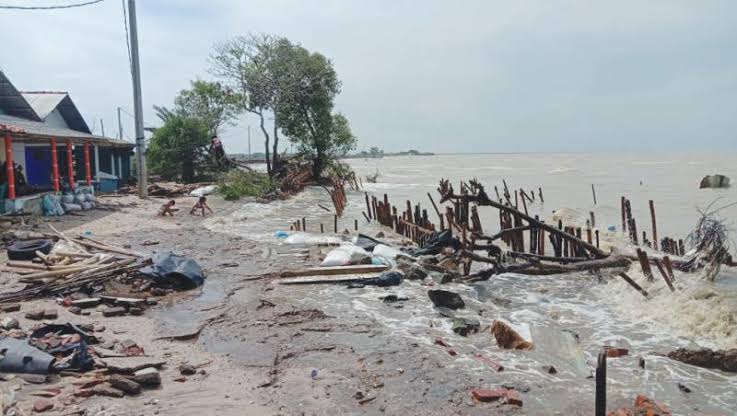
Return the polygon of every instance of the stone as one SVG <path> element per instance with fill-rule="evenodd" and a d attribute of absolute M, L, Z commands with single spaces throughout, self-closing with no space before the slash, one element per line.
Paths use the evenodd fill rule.
<path fill-rule="evenodd" d="M 393 303 L 405 301 L 409 300 L 409 298 L 405 297 L 400 297 L 396 295 L 392 294 L 393 295 L 387 295 L 380 298 L 383 302 L 384 303 Z"/>
<path fill-rule="evenodd" d="M 453 319 L 452 328 L 453 332 L 457 334 L 465 337 L 472 333 L 477 333 L 480 329 L 480 323 L 478 319 L 470 318 L 457 317 Z"/>
<path fill-rule="evenodd" d="M 42 312 L 44 312 L 43 319 L 54 320 L 58 318 L 58 313 L 56 309 L 47 309 Z"/>
<path fill-rule="evenodd" d="M 74 300 L 71 302 L 71 306 L 75 306 L 80 308 L 81 309 L 92 308 L 96 307 L 100 304 L 101 300 L 99 297 L 95 297 L 97 298 L 86 298 L 82 299 Z"/>
<path fill-rule="evenodd" d="M 41 399 L 34 401 L 33 407 L 33 411 L 36 413 L 41 413 L 53 409 L 54 405 L 53 403 L 47 400 Z"/>
<path fill-rule="evenodd" d="M 90 323 L 83 323 L 77 325 L 78 328 L 83 331 L 89 333 L 94 331 L 94 324 Z"/>
<path fill-rule="evenodd" d="M 71 306 L 66 310 L 69 312 L 76 315 L 81 315 L 82 311 L 83 310 L 79 307 L 75 306 Z"/>
<path fill-rule="evenodd" d="M 143 314 L 143 309 L 139 307 L 130 307 L 128 313 L 129 311 L 130 315 L 137 316 L 139 316 Z"/>
<path fill-rule="evenodd" d="M 34 311 L 30 311 L 25 314 L 25 318 L 31 320 L 40 320 L 44 319 L 44 310 L 32 310 Z"/>
<path fill-rule="evenodd" d="M 446 351 L 449 355 L 453 356 L 457 356 L 457 352 L 453 349 L 451 348 L 447 348 Z"/>
<path fill-rule="evenodd" d="M 546 365 L 542 367 L 543 371 L 544 371 L 549 374 L 557 374 L 557 370 L 554 366 L 550 365 Z"/>
<path fill-rule="evenodd" d="M 501 321 L 495 320 L 492 325 L 491 332 L 494 335 L 499 347 L 505 349 L 530 350 L 533 348 L 533 344 L 526 340 L 507 324 Z"/>
<path fill-rule="evenodd" d="M 7 316 L 0 319 L 0 327 L 3 329 L 7 330 L 16 329 L 20 327 L 19 321 L 16 319 L 12 317 Z"/>
<path fill-rule="evenodd" d="M 384 238 L 385 236 L 384 232 L 380 231 L 377 234 L 376 232 L 375 238 Z"/>
<path fill-rule="evenodd" d="M 4 312 L 8 313 L 9 312 L 15 312 L 20 311 L 22 305 L 18 304 L 5 304 L 0 307 L 0 309 Z"/>
<path fill-rule="evenodd" d="M 120 375 L 116 375 L 109 376 L 108 382 L 112 387 L 122 391 L 127 394 L 132 395 L 139 394 L 141 391 L 141 385 L 134 381 Z"/>
<path fill-rule="evenodd" d="M 712 369 L 718 369 L 727 372 L 737 372 L 737 348 L 728 350 L 713 350 L 706 348 L 694 350 L 690 350 L 685 348 L 681 348 L 668 353 L 669 358 L 688 364 L 700 367 Z"/>
<path fill-rule="evenodd" d="M 113 307 L 111 308 L 107 308 L 103 310 L 102 311 L 103 316 L 106 317 L 110 317 L 121 316 L 126 314 L 126 309 L 123 307 Z"/>
<path fill-rule="evenodd" d="M 91 397 L 95 395 L 95 391 L 90 388 L 91 389 L 85 389 L 75 390 L 73 394 L 76 397 L 81 397 L 86 398 Z"/>
<path fill-rule="evenodd" d="M 123 391 L 113 387 L 110 383 L 103 383 L 95 386 L 91 389 L 95 395 L 106 397 L 121 398 L 125 395 Z"/>
<path fill-rule="evenodd" d="M 683 384 L 682 383 L 678 383 L 677 386 L 681 392 L 686 393 L 691 393 L 692 390 L 690 388 Z"/>
<path fill-rule="evenodd" d="M 157 386 L 161 384 L 161 378 L 160 373 L 156 369 L 152 367 L 148 367 L 134 372 L 133 377 L 134 381 L 142 385 L 149 386 Z"/>
<path fill-rule="evenodd" d="M 449 308 L 455 310 L 464 308 L 465 304 L 461 296 L 456 293 L 448 291 L 442 290 L 429 290 L 428 295 L 430 299 L 436 307 L 444 307 Z"/>
<path fill-rule="evenodd" d="M 437 284 L 445 284 L 453 282 L 454 278 L 458 275 L 448 272 L 443 273 L 439 272 L 430 272 L 429 275 L 432 280 Z"/>
<path fill-rule="evenodd" d="M 145 301 L 146 305 L 153 306 L 157 305 L 158 303 L 158 299 L 154 297 L 149 297 L 145 299 Z"/>
<path fill-rule="evenodd" d="M 94 323 L 96 324 L 93 324 L 93 329 L 92 327 L 93 332 L 104 332 L 106 329 L 107 328 L 103 325 L 98 323 Z"/>
<path fill-rule="evenodd" d="M 185 376 L 189 375 L 193 375 L 196 374 L 197 370 L 194 366 L 187 364 L 181 364 L 179 367 L 180 374 Z"/>

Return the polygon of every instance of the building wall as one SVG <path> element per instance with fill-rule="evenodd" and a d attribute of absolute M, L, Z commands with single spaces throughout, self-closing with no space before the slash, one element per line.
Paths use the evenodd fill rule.
<path fill-rule="evenodd" d="M 58 109 L 54 109 L 44 120 L 45 124 L 46 124 L 52 127 L 65 128 L 70 128 L 66 122 L 61 114 Z"/>

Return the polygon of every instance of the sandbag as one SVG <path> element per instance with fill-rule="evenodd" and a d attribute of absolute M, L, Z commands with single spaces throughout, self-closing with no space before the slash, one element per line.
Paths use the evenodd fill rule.
<path fill-rule="evenodd" d="M 337 245 L 343 242 L 340 238 L 332 236 L 322 236 L 324 235 L 317 236 L 305 233 L 299 232 L 290 235 L 282 241 L 286 244 L 295 245 L 308 245 L 329 244 L 333 244 Z"/>
<path fill-rule="evenodd" d="M 384 244 L 379 244 L 374 247 L 373 251 L 373 255 L 380 257 L 384 259 L 392 262 L 396 260 L 397 256 L 404 255 L 406 256 L 406 254 L 397 249 Z"/>
<path fill-rule="evenodd" d="M 343 245 L 331 250 L 320 265 L 321 267 L 354 265 L 361 264 L 371 264 L 371 256 L 367 251 L 360 247 L 352 245 Z"/>

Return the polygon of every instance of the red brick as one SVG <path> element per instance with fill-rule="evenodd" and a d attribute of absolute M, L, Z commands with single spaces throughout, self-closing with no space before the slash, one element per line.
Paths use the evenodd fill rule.
<path fill-rule="evenodd" d="M 35 401 L 33 405 L 33 409 L 35 413 L 40 413 L 53 409 L 54 405 L 52 402 L 45 400 L 42 399 Z"/>
<path fill-rule="evenodd" d="M 496 389 L 474 389 L 471 393 L 473 398 L 481 402 L 490 402 L 497 401 L 501 399 L 506 397 L 507 390 L 503 388 L 498 388 Z"/>
<path fill-rule="evenodd" d="M 454 356 L 458 355 L 457 354 L 457 352 L 451 348 L 447 348 L 446 351 L 449 355 Z"/>
<path fill-rule="evenodd" d="M 506 393 L 506 403 L 511 405 L 520 406 L 520 408 L 523 404 L 522 400 L 519 394 L 520 393 L 515 390 L 507 390 Z"/>
<path fill-rule="evenodd" d="M 450 345 L 442 338 L 439 337 L 435 339 L 434 343 L 435 345 L 439 345 L 444 347 L 448 347 L 452 346 Z"/>
<path fill-rule="evenodd" d="M 623 348 L 605 347 L 607 351 L 607 357 L 610 358 L 617 358 L 628 355 L 629 353 L 628 349 Z"/>
<path fill-rule="evenodd" d="M 491 368 L 498 372 L 504 371 L 504 367 L 499 363 L 487 357 L 486 357 L 479 353 L 474 354 L 474 358 L 490 367 Z"/>

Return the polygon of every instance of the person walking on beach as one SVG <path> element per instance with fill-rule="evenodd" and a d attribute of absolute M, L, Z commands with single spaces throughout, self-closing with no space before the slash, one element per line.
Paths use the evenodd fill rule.
<path fill-rule="evenodd" d="M 225 153 L 221 142 L 217 135 L 213 135 L 211 138 L 211 142 L 209 150 L 211 157 L 213 157 L 218 166 L 222 166 L 223 160 Z"/>
<path fill-rule="evenodd" d="M 192 208 L 190 212 L 191 215 L 196 215 L 196 212 L 199 208 L 201 211 L 203 218 L 206 214 L 205 210 L 207 209 L 210 213 L 214 213 L 212 209 L 208 206 L 206 201 L 207 201 L 205 196 L 201 196 L 198 201 Z"/>
<path fill-rule="evenodd" d="M 175 204 L 175 200 L 171 200 L 161 206 L 158 212 L 158 216 L 166 216 L 168 215 L 173 217 L 175 209 L 173 208 Z"/>

